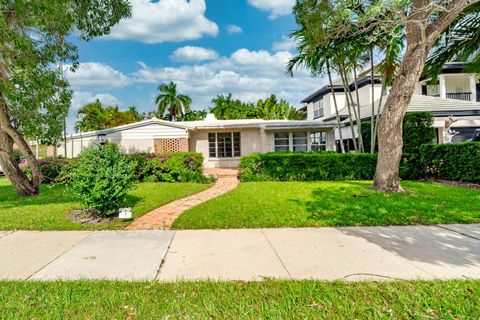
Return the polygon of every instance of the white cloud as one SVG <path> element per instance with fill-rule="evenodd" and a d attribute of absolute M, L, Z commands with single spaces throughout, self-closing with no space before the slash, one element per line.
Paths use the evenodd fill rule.
<path fill-rule="evenodd" d="M 292 9 L 295 3 L 295 0 L 247 0 L 251 5 L 261 10 L 270 12 L 269 18 L 272 19 L 292 13 Z"/>
<path fill-rule="evenodd" d="M 161 0 L 153 2 L 150 0 L 131 0 L 132 10 L 132 17 L 124 20 L 114 27 L 107 38 L 114 39 L 137 41 L 152 44 L 166 42 L 179 42 L 187 40 L 199 39 L 205 35 L 216 36 L 219 31 L 217 24 L 209 20 L 205 17 L 206 5 L 205 0 Z"/>
<path fill-rule="evenodd" d="M 228 25 L 226 29 L 228 34 L 238 34 L 243 33 L 243 29 L 240 26 L 232 24 L 230 25 Z"/>
<path fill-rule="evenodd" d="M 293 51 L 297 46 L 296 42 L 292 39 L 287 37 L 283 37 L 281 41 L 274 42 L 272 45 L 272 50 L 275 51 Z"/>
<path fill-rule="evenodd" d="M 293 78 L 286 75 L 285 65 L 293 55 L 289 52 L 284 51 L 273 53 L 266 51 L 251 51 L 247 49 L 240 49 L 228 57 L 223 57 L 218 60 L 195 65 L 183 65 L 179 67 L 155 67 L 149 66 L 144 63 L 139 63 L 139 70 L 130 76 L 138 83 L 145 83 L 158 84 L 163 82 L 172 81 L 176 82 L 180 91 L 191 96 L 193 100 L 193 107 L 206 108 L 211 105 L 210 101 L 217 95 L 232 93 L 237 99 L 254 102 L 260 98 L 264 98 L 273 93 L 279 97 L 285 99 L 294 105 L 299 106 L 301 100 L 316 90 L 322 85 L 322 81 L 311 77 L 308 72 L 301 70 L 295 73 Z"/>
<path fill-rule="evenodd" d="M 211 60 L 215 60 L 219 58 L 218 53 L 213 50 L 200 47 L 192 46 L 187 46 L 176 49 L 171 56 L 170 56 L 172 60 L 179 62 L 197 62 Z"/>
<path fill-rule="evenodd" d="M 107 65 L 96 62 L 86 62 L 80 64 L 78 68 L 74 73 L 70 71 L 70 66 L 66 66 L 64 67 L 66 78 L 70 83 L 73 89 L 92 90 L 90 89 L 98 90 L 98 89 L 102 90 L 125 87 L 131 83 L 129 77 Z"/>
<path fill-rule="evenodd" d="M 86 91 L 74 91 L 73 94 L 71 111 L 75 113 L 84 105 L 96 101 L 97 99 L 103 104 L 109 106 L 121 105 L 123 103 L 119 99 L 112 95 L 108 93 L 93 94 L 93 93 Z"/>

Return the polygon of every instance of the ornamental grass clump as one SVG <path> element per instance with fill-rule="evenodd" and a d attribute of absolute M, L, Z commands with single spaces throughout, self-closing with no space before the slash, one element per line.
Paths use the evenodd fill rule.
<path fill-rule="evenodd" d="M 116 214 L 125 201 L 129 190 L 133 183 L 133 167 L 131 161 L 122 153 L 117 145 L 113 144 L 109 144 L 104 146 L 95 146 L 84 150 L 76 161 L 76 165 L 70 169 L 69 176 L 69 185 L 67 189 L 70 193 L 88 209 L 95 209 L 97 213 L 106 216 Z"/>

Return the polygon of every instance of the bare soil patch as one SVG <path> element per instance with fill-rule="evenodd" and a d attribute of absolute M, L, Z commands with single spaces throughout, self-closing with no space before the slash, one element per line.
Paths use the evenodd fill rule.
<path fill-rule="evenodd" d="M 112 222 L 113 221 L 119 219 L 115 217 L 107 217 L 100 214 L 99 214 L 97 210 L 93 209 L 78 209 L 80 210 L 75 210 L 71 211 L 68 215 L 71 220 L 78 223 L 83 224 L 88 224 L 95 225 Z"/>

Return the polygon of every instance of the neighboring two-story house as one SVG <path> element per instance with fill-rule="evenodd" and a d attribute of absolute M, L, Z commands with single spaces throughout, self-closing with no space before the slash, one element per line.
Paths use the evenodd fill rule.
<path fill-rule="evenodd" d="M 432 83 L 431 79 L 423 79 L 419 83 L 413 96 L 407 112 L 421 112 L 425 111 L 432 112 L 434 116 L 433 126 L 437 129 L 437 143 L 444 143 L 445 122 L 449 116 L 453 116 L 456 121 L 451 127 L 457 134 L 453 137 L 453 142 L 465 141 L 472 138 L 476 129 L 480 129 L 480 74 L 470 74 L 463 72 L 463 63 L 450 63 L 445 65 L 437 81 Z M 331 88 L 328 84 L 301 101 L 306 104 L 307 120 L 319 120 L 331 123 L 336 119 L 333 96 Z M 371 76 L 365 75 L 358 80 L 358 92 L 360 104 L 360 114 L 362 120 L 370 120 L 372 113 L 372 99 L 374 100 L 375 110 L 374 116 L 376 116 L 378 105 L 381 99 L 380 114 L 387 97 L 380 98 L 382 93 L 380 79 L 375 77 L 372 96 Z M 342 85 L 334 83 L 333 87 L 340 117 L 344 126 L 341 130 L 347 149 L 352 150 L 352 138 L 358 138 L 358 129 L 354 123 L 354 137 L 352 137 L 349 114 L 346 104 L 346 96 Z M 354 84 L 349 87 L 356 102 L 356 94 Z M 339 131 L 335 128 L 335 141 L 339 141 Z M 388 95 L 389 88 L 387 88 L 385 95 Z M 358 104 L 354 107 L 358 110 Z"/>

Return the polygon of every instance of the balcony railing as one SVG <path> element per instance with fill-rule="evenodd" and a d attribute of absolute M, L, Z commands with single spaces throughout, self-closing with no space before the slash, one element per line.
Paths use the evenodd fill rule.
<path fill-rule="evenodd" d="M 448 93 L 446 94 L 446 98 L 459 100 L 470 101 L 471 101 L 471 92 L 463 92 L 459 93 Z M 478 91 L 477 94 L 477 101 L 480 101 L 480 95 Z M 431 96 L 435 97 L 440 97 L 439 93 Z"/>
<path fill-rule="evenodd" d="M 452 99 L 462 100 L 467 101 L 471 101 L 471 92 L 462 92 L 460 93 L 447 93 L 446 96 L 447 98 Z"/>

